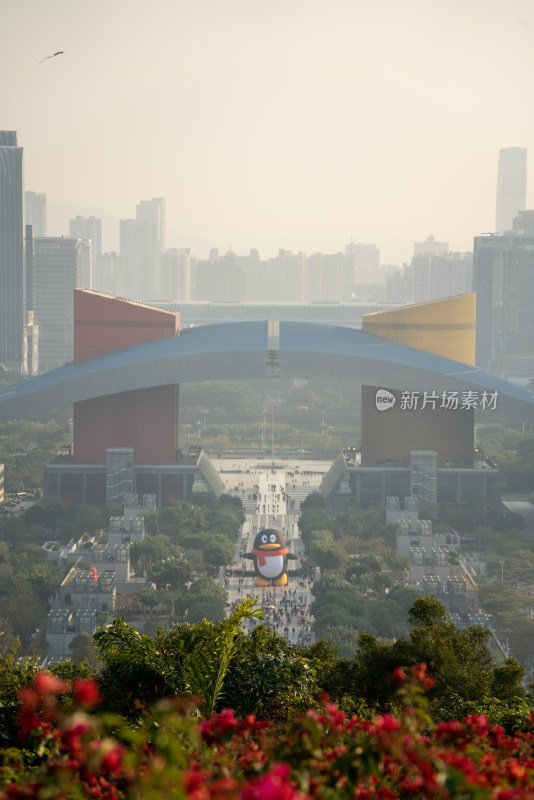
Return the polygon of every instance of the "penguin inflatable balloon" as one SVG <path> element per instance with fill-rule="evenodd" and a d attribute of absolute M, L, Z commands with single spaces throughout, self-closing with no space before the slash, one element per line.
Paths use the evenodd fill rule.
<path fill-rule="evenodd" d="M 276 586 L 285 586 L 287 582 L 287 563 L 290 558 L 294 560 L 298 557 L 288 552 L 288 547 L 284 535 L 276 529 L 263 529 L 256 535 L 252 552 L 243 554 L 243 558 L 248 558 L 253 560 L 256 575 L 255 586 L 267 586 L 271 583 Z"/>

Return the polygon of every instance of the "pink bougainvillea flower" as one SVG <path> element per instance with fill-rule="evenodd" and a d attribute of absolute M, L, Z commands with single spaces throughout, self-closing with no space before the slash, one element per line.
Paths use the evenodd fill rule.
<path fill-rule="evenodd" d="M 85 679 L 75 678 L 73 683 L 74 695 L 74 702 L 87 708 L 93 708 L 102 702 L 102 698 L 100 694 L 97 682 L 93 679 Z"/>

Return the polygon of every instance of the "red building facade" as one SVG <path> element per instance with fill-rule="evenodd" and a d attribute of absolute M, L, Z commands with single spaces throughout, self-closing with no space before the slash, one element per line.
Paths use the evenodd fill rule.
<path fill-rule="evenodd" d="M 135 464 L 175 464 L 178 445 L 178 405 L 179 385 L 171 385 L 137 390 L 75 403 L 73 415 L 73 463 L 105 464 L 107 448 L 133 448 Z M 180 328 L 180 314 L 84 289 L 76 289 L 74 293 L 74 359 L 76 363 L 119 349 L 177 335 Z"/>

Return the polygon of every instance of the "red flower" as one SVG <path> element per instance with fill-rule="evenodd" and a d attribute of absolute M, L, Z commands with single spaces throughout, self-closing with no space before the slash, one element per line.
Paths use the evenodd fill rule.
<path fill-rule="evenodd" d="M 111 774 L 117 774 L 122 769 L 122 765 L 125 749 L 122 745 L 117 744 L 105 756 L 100 765 L 101 771 Z"/>
<path fill-rule="evenodd" d="M 377 717 L 374 724 L 377 732 L 383 731 L 388 733 L 396 731 L 400 728 L 401 724 L 398 719 L 388 714 L 384 714 Z"/>
<path fill-rule="evenodd" d="M 401 667 L 397 667 L 394 671 L 391 677 L 391 681 L 398 687 L 407 681 L 407 677 L 404 671 Z"/>
<path fill-rule="evenodd" d="M 241 800 L 304 800 L 304 796 L 289 782 L 290 768 L 287 764 L 277 764 L 266 774 L 244 788 L 241 794 Z"/>
<path fill-rule="evenodd" d="M 92 708 L 98 705 L 102 702 L 102 698 L 100 694 L 97 682 L 93 679 L 85 679 L 75 678 L 73 686 L 74 690 L 74 702 L 87 708 Z"/>
<path fill-rule="evenodd" d="M 435 680 L 432 678 L 427 676 L 427 667 L 425 663 L 421 663 L 412 666 L 411 671 L 413 678 L 421 685 L 424 690 L 428 690 L 432 688 L 435 684 Z"/>
<path fill-rule="evenodd" d="M 37 672 L 34 678 L 34 686 L 37 693 L 41 696 L 52 694 L 58 694 L 69 690 L 69 686 L 68 682 L 62 680 L 44 670 Z"/>

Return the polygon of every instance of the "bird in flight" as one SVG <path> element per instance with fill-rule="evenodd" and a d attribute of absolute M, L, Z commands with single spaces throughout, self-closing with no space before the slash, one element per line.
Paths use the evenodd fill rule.
<path fill-rule="evenodd" d="M 42 59 L 38 60 L 37 59 L 38 63 L 41 63 L 48 59 L 55 57 L 59 55 L 64 54 L 64 51 L 58 51 Z"/>

